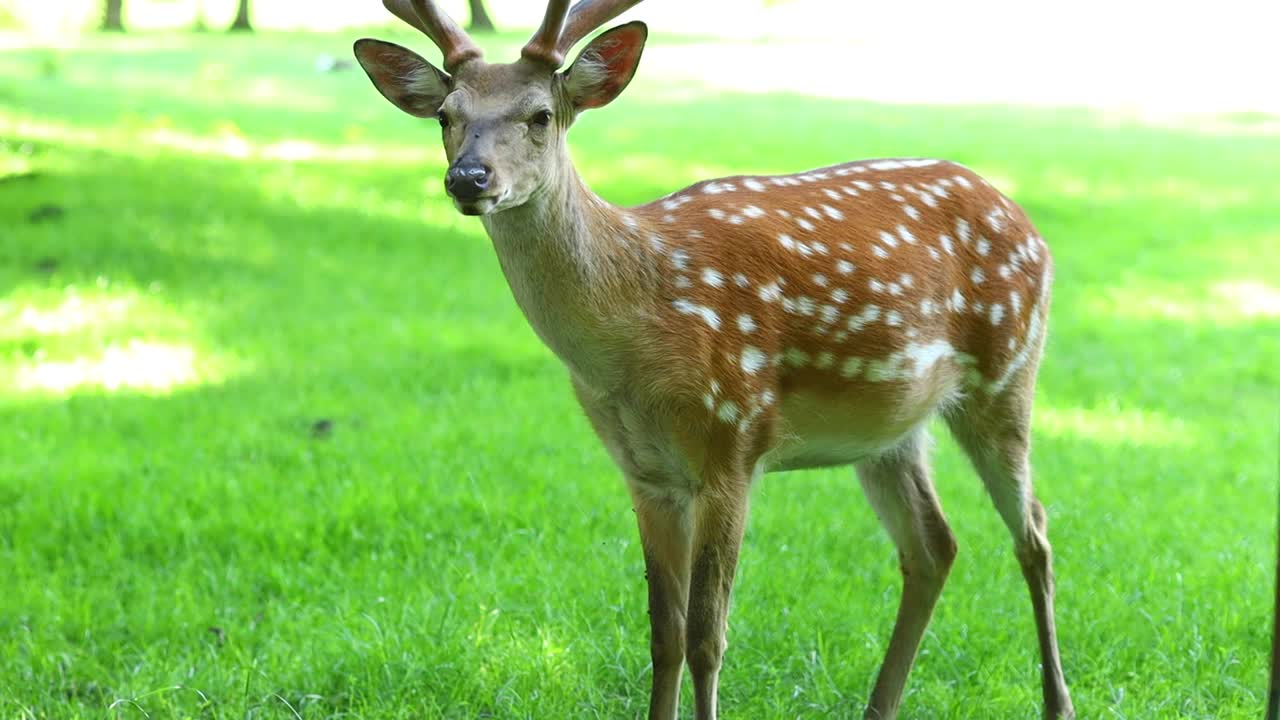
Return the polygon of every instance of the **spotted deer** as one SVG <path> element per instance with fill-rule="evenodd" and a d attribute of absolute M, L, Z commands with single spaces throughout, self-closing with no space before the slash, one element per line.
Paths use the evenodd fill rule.
<path fill-rule="evenodd" d="M 488 64 L 473 41 L 429 0 L 383 0 L 389 11 L 429 36 L 443 53 L 443 72 L 407 48 L 368 38 L 355 43 L 355 55 L 377 89 L 401 110 L 420 118 L 438 118 L 448 164 L 444 185 L 460 213 L 480 217 L 517 303 L 538 335 L 568 369 L 577 400 L 624 476 L 638 520 L 648 583 L 652 666 L 651 719 L 676 718 L 684 662 L 691 670 L 697 719 L 715 719 L 730 595 L 753 482 L 765 472 L 852 464 L 870 503 L 898 550 L 903 586 L 898 616 L 864 717 L 895 718 L 909 670 L 957 550 L 931 481 L 926 423 L 940 415 L 974 465 L 1008 528 L 1032 599 L 1041 657 L 1045 717 L 1073 717 L 1055 635 L 1050 547 L 1044 510 L 1032 492 L 1028 458 L 1033 387 L 1045 336 L 1052 272 L 1049 250 L 1023 211 L 979 176 L 954 163 L 928 159 L 872 159 L 782 176 L 738 176 L 704 181 L 640 207 L 617 207 L 592 192 L 576 172 L 566 148 L 566 132 L 582 111 L 607 105 L 631 82 L 647 36 L 646 25 L 633 21 L 599 34 L 562 73 L 566 53 L 580 40 L 639 0 L 551 0 L 543 21 L 515 63 Z"/>

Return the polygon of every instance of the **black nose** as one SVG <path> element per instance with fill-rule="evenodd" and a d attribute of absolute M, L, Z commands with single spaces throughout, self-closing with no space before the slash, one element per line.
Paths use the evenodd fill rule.
<path fill-rule="evenodd" d="M 489 188 L 492 172 L 488 166 L 478 163 L 459 163 L 449 168 L 446 177 L 446 188 L 450 195 L 459 200 L 466 201 L 474 200 Z"/>

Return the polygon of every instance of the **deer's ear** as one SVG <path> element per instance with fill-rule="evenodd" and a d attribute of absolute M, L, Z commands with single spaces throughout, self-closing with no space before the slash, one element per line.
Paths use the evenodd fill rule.
<path fill-rule="evenodd" d="M 647 36 L 647 27 L 643 22 L 635 21 L 614 28 L 598 36 L 588 44 L 565 73 L 566 89 L 575 108 L 579 110 L 604 106 L 616 98 L 630 82 L 637 68 Z"/>
<path fill-rule="evenodd" d="M 423 118 L 434 116 L 450 91 L 450 78 L 414 52 L 395 44 L 368 38 L 356 41 L 353 54 L 381 94 L 406 113 Z"/>

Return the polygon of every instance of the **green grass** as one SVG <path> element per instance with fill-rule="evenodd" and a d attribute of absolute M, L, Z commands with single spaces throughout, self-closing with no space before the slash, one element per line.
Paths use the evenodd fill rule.
<path fill-rule="evenodd" d="M 321 50 L 345 57 L 351 36 L 93 38 L 70 50 L 0 53 L 0 718 L 621 718 L 641 715 L 649 686 L 644 580 L 632 513 L 618 476 L 575 406 L 562 369 L 519 316 L 478 222 L 455 215 L 443 198 L 437 132 L 385 104 L 360 73 L 314 74 L 310 61 Z M 891 106 L 799 96 L 753 95 L 669 83 L 642 71 L 620 102 L 584 117 L 571 136 L 581 171 L 607 199 L 637 203 L 714 173 L 795 170 L 859 157 L 938 154 L 985 172 L 1029 209 L 1059 262 L 1050 343 L 1038 390 L 1034 460 L 1057 554 L 1059 621 L 1066 671 L 1082 718 L 1257 718 L 1263 705 L 1275 528 L 1280 321 L 1280 139 L 1265 118 L 1229 116 L 1199 127 L 1082 110 Z M 899 581 L 894 555 L 848 470 L 770 475 L 755 491 L 721 684 L 727 718 L 853 717 L 868 694 L 893 618 Z M 905 714 L 921 719 L 1038 717 L 1039 689 L 1031 610 L 1003 527 L 950 440 L 941 441 L 937 461 L 940 490 L 962 549 L 910 682 Z"/>

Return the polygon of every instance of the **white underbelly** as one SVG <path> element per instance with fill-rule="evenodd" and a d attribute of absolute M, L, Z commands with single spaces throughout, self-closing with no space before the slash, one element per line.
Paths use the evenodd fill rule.
<path fill-rule="evenodd" d="M 848 465 L 897 447 L 906 438 L 919 431 L 938 407 L 937 397 L 923 396 L 911 401 L 875 406 L 861 404 L 854 400 L 834 403 L 828 398 L 821 399 L 800 395 L 783 399 L 775 445 L 766 455 L 763 462 L 769 471 L 787 470 Z"/>

